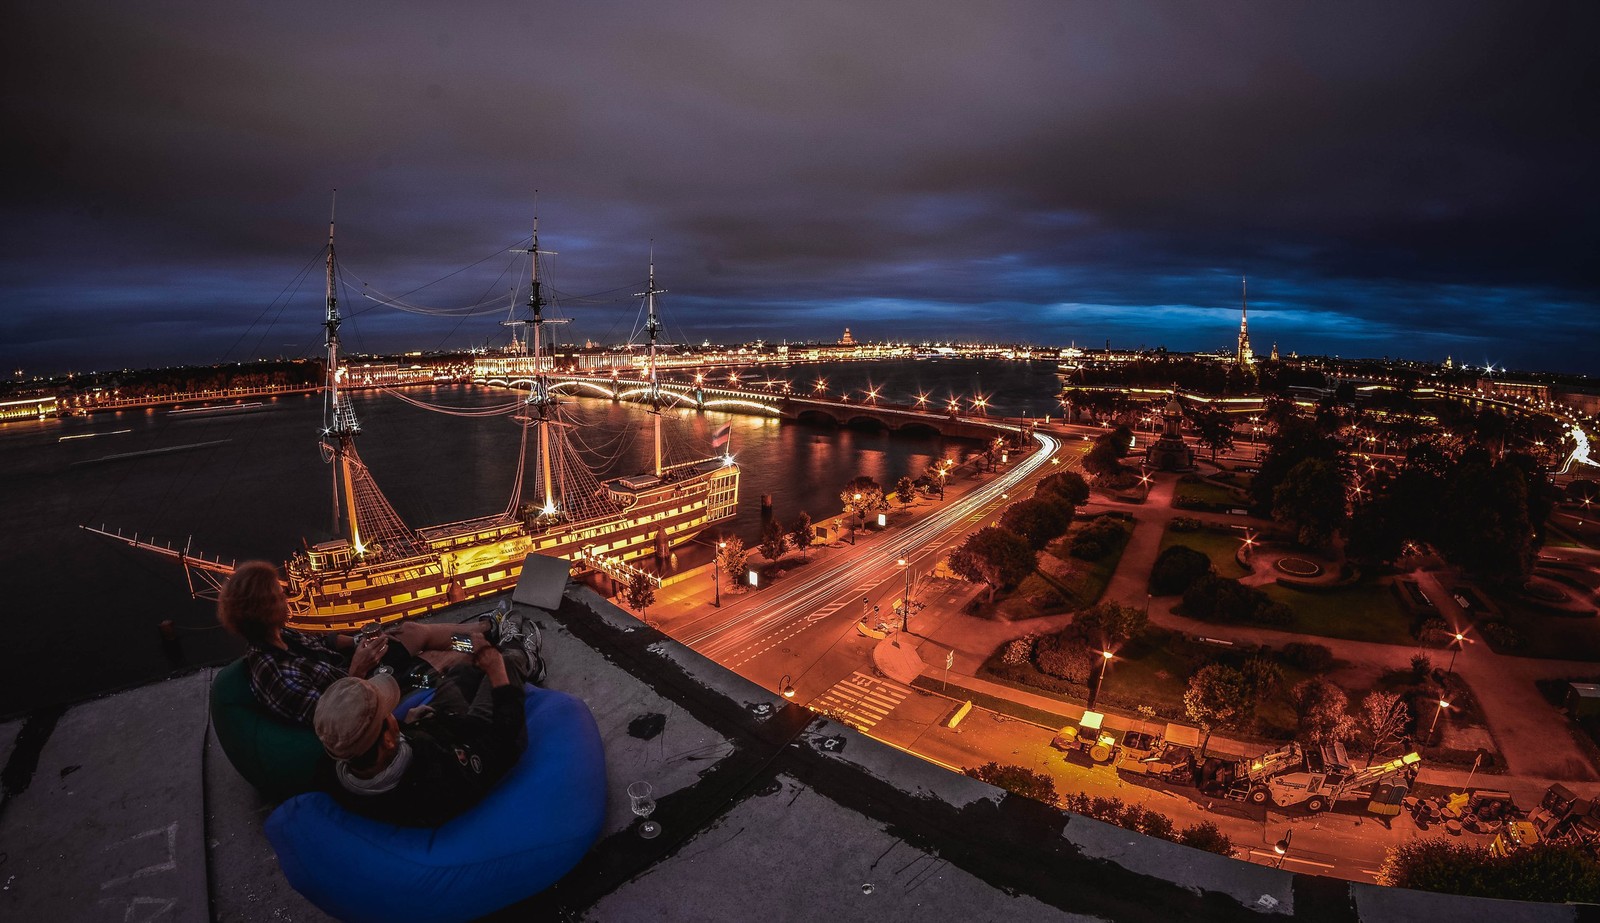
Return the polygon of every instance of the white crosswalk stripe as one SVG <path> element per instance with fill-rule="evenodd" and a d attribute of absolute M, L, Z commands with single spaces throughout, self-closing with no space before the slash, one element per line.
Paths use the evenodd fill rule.
<path fill-rule="evenodd" d="M 809 704 L 812 709 L 835 716 L 862 731 L 867 730 L 889 715 L 907 696 L 910 690 L 902 685 L 867 675 L 858 671 L 840 681 Z"/>

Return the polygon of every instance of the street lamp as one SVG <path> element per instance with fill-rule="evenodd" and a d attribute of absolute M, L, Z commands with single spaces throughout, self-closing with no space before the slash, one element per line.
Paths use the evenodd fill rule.
<path fill-rule="evenodd" d="M 1098 670 L 1094 676 L 1085 710 L 1093 710 L 1103 684 L 1105 675 L 1114 657 L 1113 653 L 1108 650 L 1101 650 L 1102 659 Z"/>
<path fill-rule="evenodd" d="M 910 599 L 912 571 L 908 555 L 898 559 L 897 564 L 904 570 L 905 578 L 905 586 L 902 603 L 902 631 L 908 630 L 908 621 L 910 609 Z"/>
<path fill-rule="evenodd" d="M 714 573 L 714 587 L 715 593 L 714 606 L 720 607 L 720 559 L 722 551 L 726 546 L 726 542 L 722 541 L 718 541 L 716 545 L 716 552 L 713 559 Z"/>
<path fill-rule="evenodd" d="M 1452 636 L 1456 642 L 1447 672 L 1448 674 L 1453 675 L 1453 668 L 1456 658 L 1467 640 L 1463 632 L 1457 632 Z"/>
<path fill-rule="evenodd" d="M 796 692 L 790 675 L 784 674 L 780 680 L 779 689 L 780 693 L 786 698 L 794 698 Z"/>
<path fill-rule="evenodd" d="M 1431 738 L 1437 725 L 1439 718 L 1443 711 L 1450 707 L 1450 703 L 1446 700 L 1441 698 L 1438 703 L 1438 707 L 1431 723 L 1430 722 L 1429 737 Z"/>
<path fill-rule="evenodd" d="M 1293 829 L 1285 830 L 1285 836 L 1274 844 L 1274 852 L 1279 856 L 1276 868 L 1281 868 L 1289 850 L 1292 839 Z"/>
<path fill-rule="evenodd" d="M 861 513 L 859 507 L 862 496 L 859 492 L 853 494 L 852 512 L 850 537 L 852 546 L 856 544 L 855 534 L 858 522 L 861 518 Z"/>

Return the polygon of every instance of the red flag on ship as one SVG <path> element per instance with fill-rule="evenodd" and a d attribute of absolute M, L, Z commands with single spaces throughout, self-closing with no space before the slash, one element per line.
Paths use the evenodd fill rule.
<path fill-rule="evenodd" d="M 731 423 L 723 425 L 714 432 L 711 444 L 713 448 L 720 448 L 724 446 L 729 442 L 731 435 Z"/>

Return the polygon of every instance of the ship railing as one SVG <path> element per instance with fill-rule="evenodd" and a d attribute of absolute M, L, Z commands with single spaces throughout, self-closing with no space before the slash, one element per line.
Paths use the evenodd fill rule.
<path fill-rule="evenodd" d="M 651 586 L 658 588 L 662 585 L 661 577 L 628 563 L 619 558 L 594 551 L 593 545 L 585 545 L 577 554 L 575 561 L 580 564 L 602 572 L 613 579 L 625 584 L 630 584 L 635 579 L 643 577 Z"/>
<path fill-rule="evenodd" d="M 82 529 L 126 544 L 132 547 L 178 560 L 183 568 L 192 598 L 216 600 L 222 584 L 236 569 L 236 560 L 225 561 L 219 557 L 209 558 L 192 550 L 190 538 L 181 548 L 170 541 L 163 541 L 151 536 L 140 537 L 137 533 L 125 534 L 119 529 L 113 533 L 103 524 L 99 527 L 80 525 Z"/>

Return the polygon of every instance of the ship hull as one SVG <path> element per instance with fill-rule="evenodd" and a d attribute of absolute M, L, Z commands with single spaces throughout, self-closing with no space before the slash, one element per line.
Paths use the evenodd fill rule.
<path fill-rule="evenodd" d="M 674 477 L 639 488 L 609 481 L 605 488 L 626 507 L 620 514 L 546 526 L 496 518 L 428 528 L 418 531 L 427 552 L 398 560 L 363 565 L 324 545 L 289 562 L 290 628 L 315 631 L 347 631 L 375 621 L 388 622 L 420 616 L 448 605 L 513 589 L 518 581 L 525 556 L 534 553 L 576 561 L 587 552 L 625 561 L 641 559 L 663 548 L 683 544 L 714 523 L 732 518 L 736 512 L 739 474 L 738 466 L 716 462 L 693 466 Z"/>

